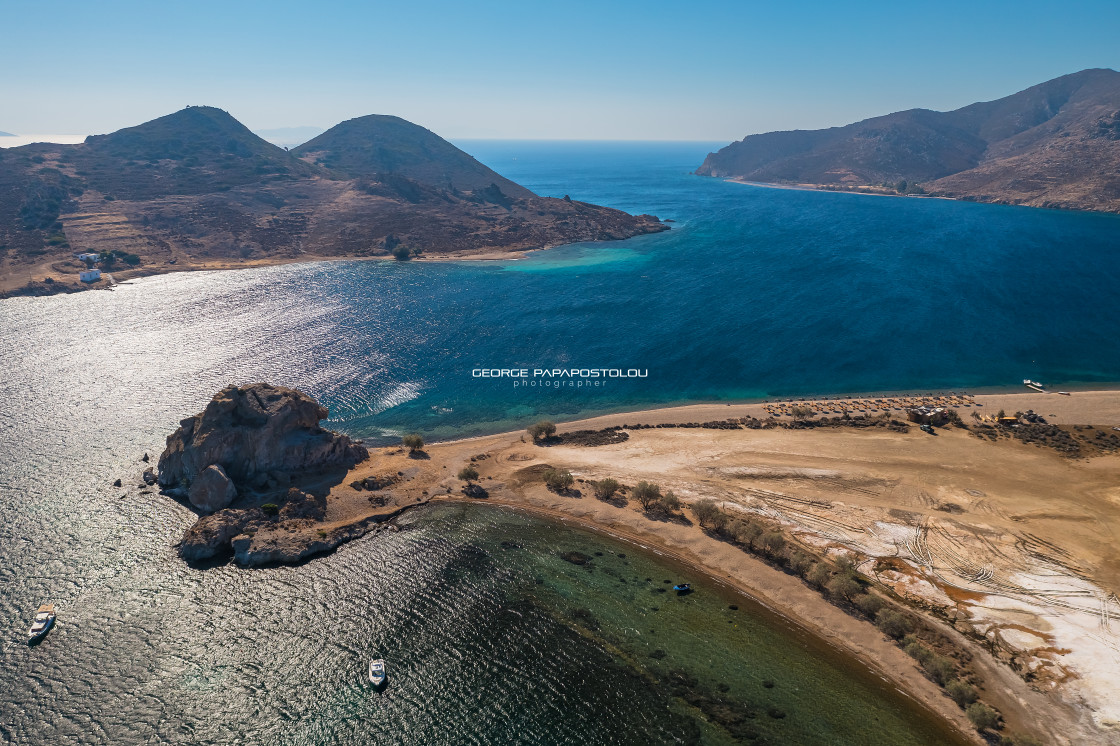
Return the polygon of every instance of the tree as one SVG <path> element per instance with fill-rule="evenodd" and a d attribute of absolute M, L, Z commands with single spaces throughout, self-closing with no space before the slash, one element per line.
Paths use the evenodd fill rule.
<path fill-rule="evenodd" d="M 559 493 L 570 489 L 574 483 L 574 478 L 570 471 L 563 470 L 549 469 L 543 475 L 545 483 L 549 488 Z"/>
<path fill-rule="evenodd" d="M 469 483 L 479 479 L 479 473 L 475 467 L 470 465 L 467 465 L 458 472 L 458 478 Z"/>
<path fill-rule="evenodd" d="M 654 484 L 644 481 L 640 481 L 635 487 L 632 492 L 634 498 L 638 500 L 644 510 L 649 510 L 652 505 L 661 499 L 661 493 L 659 485 Z"/>
<path fill-rule="evenodd" d="M 772 558 L 777 557 L 786 545 L 786 540 L 780 531 L 769 531 L 761 535 L 758 541 L 759 545 L 767 555 Z"/>
<path fill-rule="evenodd" d="M 837 575 L 828 582 L 827 589 L 830 596 L 840 599 L 850 600 L 862 592 L 862 586 L 848 573 L 842 573 Z"/>
<path fill-rule="evenodd" d="M 808 406 L 796 405 L 790 409 L 791 414 L 797 419 L 806 419 L 812 417 L 814 413 L 812 408 Z"/>
<path fill-rule="evenodd" d="M 755 544 L 763 532 L 763 528 L 751 520 L 738 520 L 731 524 L 729 528 L 729 532 L 734 540 L 740 544 L 745 546 L 752 550 L 755 548 Z"/>
<path fill-rule="evenodd" d="M 881 631 L 893 638 L 900 639 L 910 631 L 912 627 L 910 620 L 902 614 L 892 609 L 884 608 L 876 615 L 876 624 Z"/>
<path fill-rule="evenodd" d="M 966 715 L 978 731 L 991 728 L 995 728 L 999 722 L 999 714 L 992 708 L 980 702 L 974 702 L 966 708 Z"/>
<path fill-rule="evenodd" d="M 671 490 L 662 495 L 656 506 L 666 514 L 671 514 L 680 510 L 681 506 L 681 502 Z"/>
<path fill-rule="evenodd" d="M 869 617 L 875 618 L 879 611 L 884 607 L 885 603 L 881 598 L 870 593 L 865 593 L 854 598 L 853 600 L 856 606 L 865 614 Z"/>
<path fill-rule="evenodd" d="M 705 498 L 692 503 L 692 508 L 695 515 L 701 526 L 705 528 L 714 528 L 720 521 L 721 511 L 714 500 Z"/>
<path fill-rule="evenodd" d="M 401 245 L 396 245 L 391 251 L 393 257 L 399 261 L 406 261 L 410 259 L 412 253 L 408 247 Z"/>
<path fill-rule="evenodd" d="M 832 577 L 832 573 L 827 563 L 822 562 L 814 565 L 806 575 L 806 580 L 812 585 L 818 588 L 824 588 L 828 584 Z"/>
<path fill-rule="evenodd" d="M 550 438 L 556 433 L 556 425 L 552 422 L 548 420 L 541 420 L 528 428 L 527 431 L 535 442 Z"/>
<path fill-rule="evenodd" d="M 422 451 L 424 444 L 423 438 L 417 433 L 411 433 L 403 436 L 401 441 L 403 446 L 409 449 L 410 453 L 414 453 Z"/>
<path fill-rule="evenodd" d="M 598 499 L 606 501 L 612 499 L 621 487 L 620 483 L 616 480 L 612 478 L 607 478 L 595 482 L 594 487 L 595 494 Z"/>
<path fill-rule="evenodd" d="M 812 557 L 805 553 L 800 551 L 792 551 L 789 557 L 789 565 L 790 569 L 800 576 L 804 577 L 812 568 L 814 564 Z"/>

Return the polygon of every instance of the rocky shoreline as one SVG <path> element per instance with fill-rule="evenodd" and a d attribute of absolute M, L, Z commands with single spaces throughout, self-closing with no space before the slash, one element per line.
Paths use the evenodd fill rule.
<path fill-rule="evenodd" d="M 391 516 L 381 511 L 364 520 L 340 526 L 324 524 L 328 516 L 327 497 L 331 488 L 353 466 L 369 458 L 367 449 L 358 442 L 319 426 L 329 411 L 298 390 L 261 383 L 243 387 L 230 386 L 219 392 L 201 413 L 181 420 L 179 428 L 170 435 L 158 463 L 158 477 L 151 471 L 145 473 L 146 482 L 156 479 L 166 495 L 184 501 L 202 516 L 185 534 L 177 549 L 183 559 L 195 563 L 230 554 L 242 565 L 251 566 L 280 562 L 295 562 L 366 533 L 371 526 Z M 293 540 L 291 534 L 317 530 L 315 541 Z"/>

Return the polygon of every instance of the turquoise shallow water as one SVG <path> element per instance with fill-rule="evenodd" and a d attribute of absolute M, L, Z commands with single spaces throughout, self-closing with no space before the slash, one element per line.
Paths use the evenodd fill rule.
<path fill-rule="evenodd" d="M 416 514 L 402 533 L 372 537 L 302 567 L 248 573 L 225 567 L 200 572 L 182 566 L 171 548 L 194 515 L 136 487 L 142 452 L 156 453 L 167 433 L 227 383 L 267 380 L 301 387 L 331 406 L 332 426 L 377 441 L 408 428 L 441 438 L 519 427 L 543 414 L 559 417 L 678 401 L 914 388 L 940 389 L 1013 383 L 1027 376 L 1050 383 L 1120 381 L 1120 351 L 1111 338 L 1120 319 L 1118 218 L 947 202 L 761 189 L 689 176 L 706 149 L 695 145 L 473 143 L 467 149 L 542 193 L 598 201 L 675 220 L 672 232 L 614 244 L 562 247 L 513 263 L 332 263 L 147 278 L 109 292 L 0 302 L 0 625 L 8 632 L 0 646 L 0 743 L 353 743 L 387 731 L 400 743 L 728 742 L 727 706 L 743 739 L 776 743 L 937 743 L 938 728 L 846 663 L 747 609 L 730 618 L 716 587 L 677 605 L 644 585 L 679 575 L 680 569 L 602 539 L 546 524 L 484 512 Z M 640 367 L 649 377 L 608 382 L 604 389 L 523 389 L 471 377 L 474 367 Z M 360 684 L 362 663 L 372 649 L 390 651 L 401 679 L 385 698 L 372 699 Z M 60 626 L 36 649 L 22 643 L 28 616 L 46 598 L 61 605 Z M 557 559 L 570 548 L 595 556 L 590 570 Z"/>

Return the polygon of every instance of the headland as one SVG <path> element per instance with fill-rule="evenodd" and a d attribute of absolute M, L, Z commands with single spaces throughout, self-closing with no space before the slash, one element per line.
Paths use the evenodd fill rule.
<path fill-rule="evenodd" d="M 1114 616 L 1119 613 L 1120 559 L 1113 533 L 1120 520 L 1120 433 L 1111 429 L 1120 414 L 1120 391 L 1037 394 L 979 395 L 927 432 L 898 412 L 771 415 L 766 404 L 708 404 L 610 415 L 564 424 L 553 434 L 517 432 L 414 447 L 378 447 L 346 471 L 262 487 L 228 509 L 198 521 L 227 527 L 214 532 L 193 528 L 184 539 L 185 558 L 231 553 L 244 566 L 299 561 L 386 526 L 401 512 L 434 500 L 468 500 L 577 522 L 678 558 L 737 588 L 862 660 L 973 737 L 965 711 L 977 701 L 996 713 L 1004 732 L 1044 736 L 1056 743 L 1107 743 L 1120 722 Z"/>

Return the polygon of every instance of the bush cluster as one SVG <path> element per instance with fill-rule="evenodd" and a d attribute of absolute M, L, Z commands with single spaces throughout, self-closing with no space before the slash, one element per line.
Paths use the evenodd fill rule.
<path fill-rule="evenodd" d="M 564 492 L 570 489 L 574 483 L 574 478 L 570 471 L 564 470 L 550 469 L 543 473 L 544 481 L 548 488 L 556 492 Z"/>
<path fill-rule="evenodd" d="M 528 428 L 527 431 L 535 443 L 550 438 L 555 435 L 557 429 L 555 424 L 548 420 L 541 420 Z"/>
<path fill-rule="evenodd" d="M 1001 729 L 1002 723 L 999 712 L 981 701 L 975 687 L 965 679 L 961 667 L 954 658 L 942 655 L 921 642 L 917 633 L 922 625 L 912 615 L 892 605 L 881 596 L 871 591 L 869 581 L 858 573 L 855 561 L 849 556 L 842 556 L 834 562 L 816 557 L 800 548 L 791 546 L 777 526 L 760 517 L 749 514 L 729 514 L 713 500 L 701 499 L 692 504 L 693 512 L 702 528 L 768 560 L 802 578 L 811 586 L 821 591 L 834 603 L 852 613 L 869 619 L 885 634 L 893 639 L 920 664 L 931 680 L 943 687 L 956 704 L 966 711 L 966 715 L 979 731 Z M 1000 746 L 1025 746 L 1033 742 L 1028 736 L 1004 734 Z"/>

